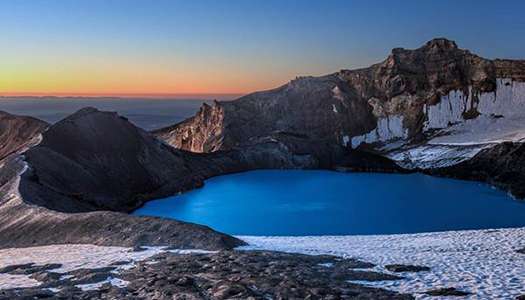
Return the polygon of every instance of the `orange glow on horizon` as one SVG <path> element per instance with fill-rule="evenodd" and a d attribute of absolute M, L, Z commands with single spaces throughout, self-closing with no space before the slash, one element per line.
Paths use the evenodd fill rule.
<path fill-rule="evenodd" d="M 184 61 L 172 66 L 150 61 L 103 60 L 92 57 L 84 60 L 77 60 L 73 59 L 41 61 L 9 62 L 2 66 L 0 70 L 0 96 L 27 96 L 90 97 L 124 97 L 157 98 L 179 98 L 199 96 L 205 96 L 223 98 L 234 98 L 240 95 L 276 87 L 281 85 L 291 78 L 289 74 L 280 74 L 279 70 L 273 71 L 261 70 L 255 71 L 228 64 L 219 64 L 212 66 L 197 63 L 192 65 L 190 61 Z"/>
<path fill-rule="evenodd" d="M 56 92 L 0 92 L 0 97 L 73 97 L 84 97 L 89 98 L 89 97 L 112 98 L 138 98 L 161 99 L 189 99 L 193 98 L 204 99 L 234 99 L 246 94 L 247 93 L 78 93 Z"/>

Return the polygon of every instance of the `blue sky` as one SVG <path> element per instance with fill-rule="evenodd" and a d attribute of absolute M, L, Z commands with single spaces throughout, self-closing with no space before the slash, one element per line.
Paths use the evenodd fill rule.
<path fill-rule="evenodd" d="M 34 0 L 30 1 L 2 0 L 0 4 L 0 33 L 2 44 L 0 48 L 0 92 L 97 93 L 232 93 L 269 88 L 283 83 L 297 75 L 319 75 L 345 68 L 363 67 L 382 60 L 393 47 L 416 48 L 433 37 L 445 37 L 455 40 L 462 47 L 489 58 L 525 58 L 525 1 L 454 1 L 446 0 L 352 1 L 326 0 L 322 1 L 276 0 L 183 1 L 95 0 Z"/>

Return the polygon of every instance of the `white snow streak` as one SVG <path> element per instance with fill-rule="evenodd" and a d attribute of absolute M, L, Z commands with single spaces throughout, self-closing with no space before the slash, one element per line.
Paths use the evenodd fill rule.
<path fill-rule="evenodd" d="M 484 148 L 492 146 L 490 145 L 437 145 L 428 144 L 412 148 L 395 151 L 386 154 L 387 157 L 393 160 L 402 167 L 409 169 L 420 168 L 424 169 L 442 167 L 454 165 L 471 158 Z"/>
<path fill-rule="evenodd" d="M 353 137 L 351 140 L 352 148 L 356 148 L 363 143 L 386 142 L 392 140 L 401 138 L 405 140 L 408 136 L 408 130 L 403 127 L 403 115 L 395 115 L 393 116 L 388 116 L 384 118 L 379 118 L 377 122 L 377 127 L 371 131 L 363 135 Z"/>
<path fill-rule="evenodd" d="M 478 94 L 478 104 L 473 100 L 474 96 L 471 87 L 467 96 L 461 91 L 452 91 L 447 95 L 442 97 L 440 102 L 435 105 L 426 107 L 427 121 L 424 129 L 442 129 L 440 136 L 430 141 L 432 143 L 449 144 L 472 143 L 492 143 L 506 141 L 518 141 L 525 138 L 525 83 L 512 81 L 511 79 L 497 79 L 497 88 L 495 92 Z M 482 114 L 473 119 L 463 119 L 463 113 L 471 108 Z"/>
<path fill-rule="evenodd" d="M 76 288 L 77 287 L 84 291 L 95 290 L 97 290 L 101 288 L 104 284 L 108 283 L 112 285 L 121 288 L 127 287 L 126 286 L 130 283 L 126 281 L 121 279 L 112 277 L 110 276 L 105 280 L 100 282 L 89 284 L 84 284 L 76 285 Z"/>

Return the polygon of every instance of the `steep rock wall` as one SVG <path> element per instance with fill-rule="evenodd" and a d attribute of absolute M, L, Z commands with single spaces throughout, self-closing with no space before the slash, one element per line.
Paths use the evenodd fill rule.
<path fill-rule="evenodd" d="M 455 42 L 444 39 L 435 39 L 415 50 L 395 48 L 385 61 L 363 69 L 342 71 L 321 77 L 300 77 L 277 89 L 250 94 L 233 101 L 216 103 L 213 107 L 203 107 L 196 116 L 176 125 L 154 132 L 157 136 L 176 148 L 197 152 L 209 152 L 239 148 L 267 137 L 275 138 L 276 134 L 284 133 L 302 137 L 309 142 L 300 145 L 315 144 L 326 149 L 323 153 L 333 150 L 337 152 L 352 148 L 361 148 L 384 153 L 427 143 L 441 134 L 449 135 L 446 130 L 461 122 L 467 124 L 469 120 L 489 117 L 494 119 L 501 118 L 501 105 L 493 101 L 505 102 L 510 99 L 513 104 L 508 111 L 515 111 L 520 100 L 522 82 L 525 77 L 525 65 L 524 61 L 498 60 L 488 60 L 457 47 Z M 307 148 L 286 141 L 287 146 L 320 159 Z"/>

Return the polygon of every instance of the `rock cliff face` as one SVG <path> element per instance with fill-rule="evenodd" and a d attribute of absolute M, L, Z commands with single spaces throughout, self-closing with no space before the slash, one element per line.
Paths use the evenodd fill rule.
<path fill-rule="evenodd" d="M 401 164 L 405 167 L 422 167 L 408 150 L 432 142 L 434 138 L 444 135 L 453 141 L 461 139 L 474 143 L 495 141 L 524 129 L 519 121 L 525 120 L 523 109 L 516 113 L 516 106 L 525 105 L 525 61 L 489 60 L 457 47 L 455 42 L 444 39 L 435 39 L 415 50 L 395 48 L 385 61 L 364 69 L 342 71 L 322 77 L 300 77 L 274 90 L 254 93 L 229 102 L 217 102 L 212 106 L 204 105 L 196 116 L 173 126 L 155 131 L 155 135 L 177 148 L 195 152 L 209 152 L 238 148 L 266 137 L 279 141 L 278 133 L 299 137 L 307 145 L 315 144 L 326 152 L 336 153 L 343 148 L 362 148 L 378 152 L 396 160 L 416 162 Z M 318 160 L 324 159 L 297 143 L 282 142 L 300 152 L 311 154 Z M 477 121 L 481 133 L 477 136 L 466 136 L 464 126 L 476 126 Z M 487 124 L 505 129 L 496 133 L 486 129 Z M 442 136 L 440 144 L 450 144 Z M 446 157 L 437 157 L 443 163 Z"/>
<path fill-rule="evenodd" d="M 6 112 L 0 111 L 0 161 L 10 155 L 19 152 L 28 147 L 38 139 L 38 136 L 49 126 L 46 122 L 30 117 L 12 115 Z"/>

